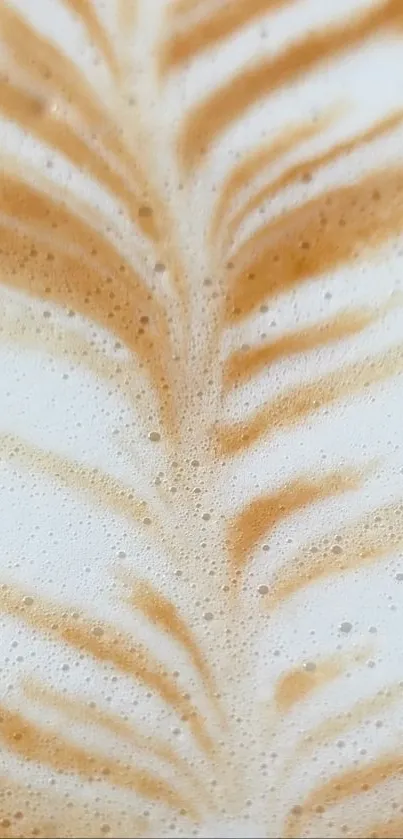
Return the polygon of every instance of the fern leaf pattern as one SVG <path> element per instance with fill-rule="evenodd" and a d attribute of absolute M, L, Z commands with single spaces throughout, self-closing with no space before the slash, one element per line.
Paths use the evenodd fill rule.
<path fill-rule="evenodd" d="M 161 0 L 4 0 L 0 6 L 0 289 L 1 415 L 0 430 L 1 566 L 0 837 L 170 836 L 399 837 L 402 831 L 403 746 L 399 617 L 402 597 L 403 498 L 400 417 L 403 363 L 402 324 L 403 123 L 403 0 Z"/>

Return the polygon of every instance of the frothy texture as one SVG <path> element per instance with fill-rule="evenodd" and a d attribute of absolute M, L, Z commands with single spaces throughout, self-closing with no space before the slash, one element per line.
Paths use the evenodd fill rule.
<path fill-rule="evenodd" d="M 402 758 L 398 736 L 402 720 L 400 650 L 403 523 L 400 401 L 402 386 L 403 72 L 401 58 L 403 19 L 402 0 L 341 0 L 333 10 L 316 0 L 113 0 L 109 3 L 84 0 L 15 1 L 0 8 L 0 99 L 2 166 L 0 198 L 1 508 L 0 643 L 3 687 L 0 711 L 0 837 L 260 836 L 401 836 Z"/>

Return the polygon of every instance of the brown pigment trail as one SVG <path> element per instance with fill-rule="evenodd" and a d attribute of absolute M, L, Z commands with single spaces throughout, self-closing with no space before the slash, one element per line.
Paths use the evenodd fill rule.
<path fill-rule="evenodd" d="M 81 494 L 86 498 L 100 507 L 108 509 L 134 522 L 141 523 L 145 517 L 150 517 L 153 524 L 154 515 L 145 501 L 138 499 L 132 489 L 97 467 L 87 466 L 34 445 L 15 435 L 0 433 L 0 462 L 5 460 L 27 471 L 31 474 L 38 473 L 49 478 L 59 486 L 76 494 Z M 158 533 L 158 522 L 154 521 L 154 525 Z"/>
<path fill-rule="evenodd" d="M 326 660 L 318 663 L 313 671 L 307 670 L 302 667 L 296 668 L 288 672 L 278 680 L 275 687 L 274 694 L 275 701 L 278 709 L 282 714 L 287 713 L 297 704 L 305 700 L 310 695 L 333 681 L 345 672 L 346 665 L 340 657 L 331 657 Z"/>
<path fill-rule="evenodd" d="M 273 94 L 304 74 L 320 69 L 322 65 L 336 59 L 373 38 L 388 34 L 400 34 L 403 29 L 403 8 L 400 0 L 385 0 L 344 22 L 316 31 L 293 43 L 277 56 L 263 59 L 237 71 L 231 79 L 191 110 L 180 133 L 178 149 L 184 168 L 189 175 L 201 153 L 205 153 L 225 131 L 249 109 L 265 96 Z"/>
<path fill-rule="evenodd" d="M 227 229 L 227 238 L 229 242 L 233 240 L 249 215 L 260 207 L 263 203 L 276 197 L 280 191 L 307 180 L 311 181 L 323 165 L 336 162 L 343 157 L 356 151 L 381 138 L 403 124 L 403 113 L 397 112 L 376 123 L 366 130 L 345 141 L 338 143 L 324 152 L 310 158 L 305 159 L 292 165 L 276 178 L 272 180 L 254 195 L 229 223 Z"/>
<path fill-rule="evenodd" d="M 20 78 L 21 71 L 26 73 L 27 83 L 1 81 L 0 92 L 0 113 L 20 124 L 22 129 L 33 134 L 63 155 L 81 170 L 89 173 L 121 200 L 140 230 L 157 243 L 165 234 L 162 205 L 145 175 L 143 161 L 134 156 L 122 140 L 122 133 L 114 115 L 109 113 L 85 77 L 73 62 L 56 45 L 51 43 L 9 6 L 3 4 L 0 8 L 0 31 L 3 43 L 15 61 L 16 67 L 13 74 Z M 49 103 L 66 103 L 79 118 L 79 122 L 91 137 L 95 135 L 102 151 L 75 129 L 66 119 L 61 119 L 47 110 Z M 106 161 L 104 151 L 112 154 L 115 166 Z M 116 165 L 127 172 L 126 177 L 116 169 Z M 148 212 L 142 212 L 145 204 Z"/>
<path fill-rule="evenodd" d="M 88 36 L 104 59 L 113 77 L 117 80 L 120 75 L 120 71 L 119 62 L 117 56 L 107 33 L 96 14 L 94 6 L 91 0 L 61 0 L 65 7 L 76 15 L 84 27 Z"/>
<path fill-rule="evenodd" d="M 299 330 L 292 331 L 272 341 L 265 342 L 252 348 L 238 350 L 230 355 L 224 365 L 223 380 L 223 385 L 226 392 L 237 386 L 245 383 L 262 371 L 269 370 L 274 363 L 288 359 L 293 356 L 331 345 L 341 340 L 358 335 L 369 326 L 375 323 L 380 315 L 375 311 L 370 309 L 354 310 L 347 310 L 330 319 Z"/>
<path fill-rule="evenodd" d="M 201 782 L 187 762 L 166 742 L 152 734 L 147 735 L 143 726 L 141 730 L 133 723 L 117 715 L 97 707 L 93 707 L 88 703 L 71 696 L 60 693 L 34 680 L 25 680 L 24 687 L 24 695 L 32 701 L 56 710 L 70 719 L 85 725 L 98 726 L 114 735 L 126 743 L 130 743 L 142 753 L 155 756 L 172 767 L 179 773 L 181 780 L 193 780 L 194 789 L 201 789 Z"/>
<path fill-rule="evenodd" d="M 205 729 L 205 723 L 190 701 L 185 698 L 174 679 L 167 674 L 164 668 L 142 644 L 133 642 L 132 638 L 119 631 L 113 626 L 79 614 L 73 619 L 63 608 L 37 596 L 29 597 L 26 603 L 26 594 L 16 587 L 3 585 L 0 589 L 0 612 L 12 616 L 23 623 L 88 655 L 98 662 L 109 663 L 119 671 L 145 686 L 161 698 L 164 703 L 185 717 L 196 741 L 202 750 L 208 754 L 212 751 L 213 744 Z"/>
<path fill-rule="evenodd" d="M 146 174 L 152 170 L 152 162 L 148 157 L 148 147 L 143 138 L 136 136 L 134 145 L 142 153 L 135 158 L 132 153 L 133 137 L 130 150 L 122 139 L 122 126 L 116 122 L 115 114 L 109 113 L 79 70 L 59 49 L 44 38 L 16 12 L 3 4 L 0 10 L 0 31 L 9 50 L 15 57 L 19 74 L 22 68 L 28 75 L 28 89 L 5 82 L 0 87 L 0 109 L 29 133 L 33 133 L 63 155 L 81 171 L 85 171 L 109 189 L 122 203 L 136 227 L 160 248 L 158 260 L 167 265 L 174 286 L 182 302 L 186 302 L 185 270 L 175 240 L 175 231 L 169 210 Z M 58 118 L 53 111 L 47 111 L 50 98 L 50 104 L 60 101 L 67 102 L 69 111 L 74 102 L 74 110 L 78 110 L 79 121 L 87 130 L 87 139 L 74 129 L 68 120 Z M 112 164 L 105 159 L 104 151 L 111 152 L 116 160 Z M 31 124 L 32 112 L 38 111 L 38 117 L 34 121 L 34 131 Z M 38 92 L 32 93 L 32 82 L 37 84 Z M 99 146 L 94 144 L 94 136 Z"/>
<path fill-rule="evenodd" d="M 383 756 L 373 761 L 366 766 L 349 770 L 338 775 L 318 787 L 309 794 L 305 800 L 301 802 L 302 812 L 290 815 L 287 820 L 284 836 L 288 839 L 297 839 L 302 833 L 315 811 L 319 807 L 326 811 L 330 806 L 334 806 L 352 797 L 363 795 L 391 779 L 398 778 L 403 775 L 403 756 L 398 754 L 392 754 Z"/>
<path fill-rule="evenodd" d="M 402 698 L 402 687 L 399 683 L 384 689 L 375 696 L 355 703 L 350 710 L 325 721 L 314 728 L 293 748 L 293 756 L 290 762 L 294 766 L 295 755 L 308 753 L 316 751 L 319 746 L 327 745 L 336 738 L 367 722 L 369 717 L 377 713 L 388 710 L 393 703 L 400 702 Z"/>
<path fill-rule="evenodd" d="M 263 169 L 274 164 L 282 157 L 296 149 L 306 141 L 320 134 L 333 124 L 343 111 L 340 105 L 331 109 L 316 121 L 303 121 L 279 131 L 271 141 L 267 142 L 245 155 L 241 163 L 235 166 L 220 188 L 220 195 L 214 210 L 210 234 L 213 245 L 216 239 L 217 230 L 221 228 L 232 204 L 237 198 L 242 189 L 249 189 L 253 179 L 262 175 Z"/>
<path fill-rule="evenodd" d="M 193 817 L 197 817 L 192 805 L 178 793 L 165 781 L 144 770 L 139 770 L 132 766 L 128 767 L 102 753 L 92 753 L 64 738 L 61 734 L 55 733 L 53 727 L 39 726 L 20 713 L 11 711 L 5 705 L 0 705 L 0 741 L 4 747 L 26 761 L 32 761 L 48 767 L 59 773 L 72 773 L 91 780 L 97 777 L 101 780 L 106 776 L 108 783 L 135 792 L 147 800 L 160 801 L 172 808 L 185 808 Z"/>
<path fill-rule="evenodd" d="M 175 605 L 146 581 L 136 581 L 132 576 L 123 574 L 123 580 L 127 576 L 127 582 L 131 590 L 127 598 L 130 605 L 137 609 L 154 625 L 176 641 L 186 652 L 200 676 L 209 697 L 216 709 L 218 709 L 217 694 L 217 688 L 207 661 L 195 636 Z"/>
<path fill-rule="evenodd" d="M 50 318 L 41 326 L 40 330 L 29 320 L 22 321 L 21 318 L 13 317 L 3 313 L 0 317 L 0 343 L 5 342 L 9 346 L 15 345 L 25 351 L 39 353 L 64 362 L 68 360 L 74 363 L 75 367 L 79 367 L 91 373 L 100 381 L 113 384 L 117 392 L 121 393 L 131 406 L 139 410 L 136 399 L 136 391 L 134 381 L 136 374 L 130 361 L 110 358 L 101 348 L 95 346 L 72 329 L 64 328 L 60 332 Z"/>
<path fill-rule="evenodd" d="M 118 15 L 117 13 L 120 35 L 123 40 L 128 39 L 133 33 L 133 29 L 136 23 L 137 13 L 138 10 L 137 5 L 137 0 L 118 0 Z"/>
<path fill-rule="evenodd" d="M 185 15 L 195 13 L 193 12 L 203 13 L 204 6 L 210 6 L 209 0 L 172 0 L 168 11 L 173 20 L 178 19 L 179 22 Z"/>
<path fill-rule="evenodd" d="M 270 590 L 265 600 L 266 607 L 272 610 L 287 602 L 293 596 L 322 580 L 342 575 L 363 567 L 370 567 L 390 554 L 401 550 L 403 543 L 403 505 L 396 504 L 374 510 L 335 534 L 327 533 L 327 547 L 324 547 L 318 539 L 317 550 L 314 554 L 308 546 L 287 563 L 270 584 Z M 337 554 L 331 548 L 332 539 L 337 548 Z"/>
<path fill-rule="evenodd" d="M 359 834 L 355 832 L 350 832 L 350 836 L 354 839 L 362 839 L 363 834 L 370 839 L 400 839 L 403 835 L 403 817 L 391 817 L 382 821 L 378 821 L 368 826 L 361 828 Z"/>
<path fill-rule="evenodd" d="M 340 370 L 326 375 L 311 383 L 294 387 L 259 409 L 247 421 L 224 425 L 217 425 L 212 432 L 212 438 L 220 455 L 228 458 L 237 455 L 250 448 L 263 438 L 268 437 L 280 431 L 287 431 L 302 423 L 310 416 L 331 405 L 366 392 L 371 385 L 379 384 L 403 372 L 403 348 L 398 345 L 369 361 L 346 365 Z"/>
<path fill-rule="evenodd" d="M 138 167 L 138 162 L 131 151 L 124 146 L 114 116 L 108 113 L 103 102 L 77 65 L 61 50 L 57 44 L 50 41 L 14 9 L 4 4 L 0 9 L 0 32 L 3 46 L 15 62 L 14 72 L 25 72 L 28 89 L 32 92 L 32 85 L 36 85 L 38 97 L 43 99 L 45 93 L 47 98 L 60 102 L 66 99 L 71 105 L 73 111 L 79 115 L 82 125 L 101 134 L 108 150 L 113 153 L 134 172 Z"/>
<path fill-rule="evenodd" d="M 72 211 L 15 177 L 4 175 L 0 199 L 0 211 L 13 222 L 29 228 L 25 233 L 0 221 L 2 278 L 4 284 L 23 290 L 34 296 L 67 307 L 95 321 L 119 337 L 126 346 L 138 355 L 139 359 L 156 391 L 168 434 L 176 431 L 172 399 L 172 348 L 167 318 L 162 306 L 142 279 L 116 249 L 111 242 Z"/>
<path fill-rule="evenodd" d="M 335 187 L 305 202 L 298 207 L 291 207 L 280 217 L 270 221 L 251 235 L 238 249 L 231 259 L 234 269 L 231 273 L 226 317 L 228 324 L 244 319 L 270 298 L 288 291 L 308 281 L 362 258 L 370 257 L 371 253 L 401 233 L 403 222 L 403 169 L 391 167 L 367 175 L 355 184 Z"/>
<path fill-rule="evenodd" d="M 198 57 L 201 53 L 211 50 L 219 43 L 225 39 L 235 35 L 241 29 L 247 26 L 266 12 L 272 13 L 293 3 L 295 0 L 237 0 L 230 2 L 217 4 L 217 9 L 199 20 L 194 25 L 174 34 L 164 42 L 160 50 L 159 61 L 159 73 L 163 75 Z"/>
<path fill-rule="evenodd" d="M 251 558 L 252 553 L 262 539 L 269 536 L 276 527 L 289 517 L 317 503 L 347 492 L 357 490 L 361 485 L 361 478 L 357 473 L 345 471 L 329 473 L 318 480 L 300 477 L 289 482 L 277 490 L 254 499 L 236 514 L 228 526 L 228 547 L 231 563 L 236 569 L 244 568 Z"/>
<path fill-rule="evenodd" d="M 13 121 L 30 134 L 45 143 L 45 145 L 64 156 L 73 166 L 90 176 L 121 202 L 128 212 L 130 218 L 144 234 L 155 241 L 159 240 L 159 232 L 155 224 L 154 212 L 148 207 L 141 207 L 142 202 L 123 176 L 113 168 L 84 137 L 80 136 L 70 124 L 48 111 L 45 100 L 9 82 L 0 79 L 0 112 L 4 117 Z"/>
<path fill-rule="evenodd" d="M 141 838 L 149 835 L 150 820 L 129 813 L 124 819 L 117 806 L 114 810 L 110 804 L 106 805 L 107 809 L 81 804 L 77 801 L 70 801 L 51 788 L 36 787 L 31 784 L 25 786 L 16 782 L 10 777 L 0 776 L 0 839 L 31 839 L 36 836 L 40 839 L 88 839 L 99 839 L 102 832 L 102 826 L 113 824 L 118 820 L 121 825 L 119 835 L 123 839 Z"/>
<path fill-rule="evenodd" d="M 147 428 L 149 421 L 149 416 L 144 404 L 138 397 L 141 384 L 137 367 L 130 357 L 123 360 L 110 358 L 103 347 L 94 347 L 91 341 L 87 341 L 73 329 L 64 328 L 60 332 L 52 318 L 47 318 L 40 329 L 30 317 L 24 319 L 4 314 L 0 316 L 0 344 L 5 343 L 10 347 L 15 346 L 24 351 L 33 351 L 53 360 L 70 361 L 77 368 L 84 369 L 105 385 L 113 385 L 115 394 L 120 394 Z M 128 501 L 132 503 L 136 500 L 131 491 L 125 494 Z M 69 317 L 73 320 L 74 313 L 70 312 Z M 153 527 L 156 521 L 154 516 Z M 121 500 L 123 506 L 123 493 Z"/>

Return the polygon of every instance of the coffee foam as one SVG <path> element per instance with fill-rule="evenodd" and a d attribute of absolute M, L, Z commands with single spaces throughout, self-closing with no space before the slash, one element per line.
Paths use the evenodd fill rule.
<path fill-rule="evenodd" d="M 0 429 L 3 568 L 0 589 L 3 694 L 0 712 L 1 836 L 275 836 L 400 835 L 401 757 L 395 739 L 401 720 L 398 621 L 402 527 L 399 400 L 401 388 L 401 257 L 399 239 L 402 217 L 401 9 L 397 2 L 340 4 L 335 14 L 317 3 L 243 1 L 229 4 L 191 2 L 95 5 L 64 2 L 34 6 L 23 0 L 0 11 L 5 74 L 1 77 L 3 180 L 0 201 L 2 225 L 2 424 Z"/>

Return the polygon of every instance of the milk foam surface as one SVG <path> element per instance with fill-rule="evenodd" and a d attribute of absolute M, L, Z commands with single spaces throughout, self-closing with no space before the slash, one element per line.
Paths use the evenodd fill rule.
<path fill-rule="evenodd" d="M 401 643 L 403 512 L 401 430 L 402 369 L 403 73 L 401 58 L 403 20 L 400 2 L 347 2 L 235 0 L 155 0 L 91 2 L 19 0 L 1 8 L 0 135 L 2 162 L 0 264 L 0 484 L 1 514 L 0 645 L 2 664 L 0 723 L 0 836 L 401 836 Z"/>

